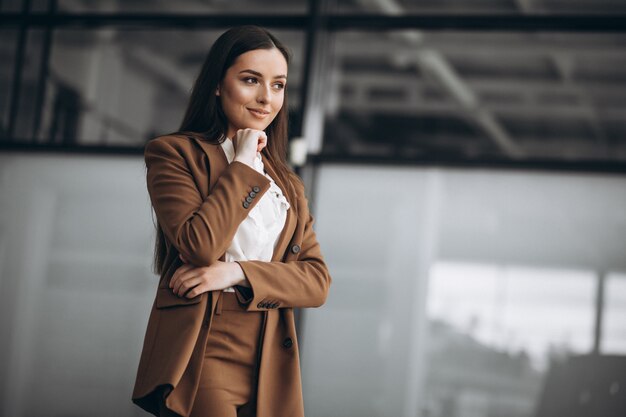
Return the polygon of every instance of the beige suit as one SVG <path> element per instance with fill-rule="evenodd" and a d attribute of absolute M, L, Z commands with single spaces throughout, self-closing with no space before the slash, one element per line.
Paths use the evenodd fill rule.
<path fill-rule="evenodd" d="M 156 416 L 161 396 L 165 394 L 167 408 L 185 417 L 189 415 L 197 389 L 204 351 L 218 292 L 204 293 L 192 299 L 176 296 L 168 286 L 169 280 L 180 264 L 179 253 L 195 266 L 206 266 L 222 258 L 240 223 L 269 188 L 269 179 L 252 168 L 238 161 L 229 164 L 221 146 L 208 143 L 198 136 L 168 135 L 151 140 L 146 146 L 147 186 L 155 213 L 166 237 L 168 252 L 147 327 L 132 398 L 133 402 Z M 303 406 L 298 351 L 293 311 L 292 307 L 317 307 L 325 303 L 331 280 L 312 226 L 313 222 L 301 180 L 294 174 L 288 183 L 281 181 L 268 160 L 262 155 L 265 169 L 281 188 L 291 205 L 271 262 L 255 261 L 240 261 L 241 266 L 254 292 L 247 305 L 247 311 L 264 311 L 265 321 L 259 376 L 258 417 L 303 417 Z"/>

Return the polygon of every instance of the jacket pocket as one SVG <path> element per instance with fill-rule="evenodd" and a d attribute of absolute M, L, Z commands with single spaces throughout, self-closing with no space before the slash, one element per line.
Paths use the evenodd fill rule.
<path fill-rule="evenodd" d="M 156 298 L 156 308 L 160 309 L 165 308 L 195 304 L 199 303 L 203 294 L 205 293 L 200 294 L 193 298 L 181 297 L 177 295 L 168 287 L 166 288 L 158 288 Z"/>

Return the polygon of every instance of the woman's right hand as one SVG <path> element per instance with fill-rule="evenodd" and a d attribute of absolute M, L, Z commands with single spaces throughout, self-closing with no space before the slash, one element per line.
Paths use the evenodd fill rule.
<path fill-rule="evenodd" d="M 235 150 L 235 156 L 234 160 L 244 163 L 252 167 L 254 166 L 254 158 L 256 157 L 256 153 L 261 151 L 267 144 L 267 137 L 264 131 L 248 128 L 244 129 L 239 129 L 232 140 Z"/>
<path fill-rule="evenodd" d="M 178 267 L 170 279 L 169 286 L 175 294 L 180 297 L 184 296 L 191 298 L 208 291 L 221 290 L 237 285 L 250 287 L 250 283 L 246 278 L 242 268 L 237 262 L 224 262 L 219 260 L 207 267 L 198 267 L 186 262 L 182 265 Z M 181 255 L 181 260 L 185 260 Z"/>

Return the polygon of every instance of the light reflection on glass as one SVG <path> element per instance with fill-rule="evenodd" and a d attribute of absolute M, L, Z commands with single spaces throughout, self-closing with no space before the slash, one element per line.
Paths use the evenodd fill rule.
<path fill-rule="evenodd" d="M 615 273 L 607 275 L 607 279 L 605 287 L 605 299 L 601 349 L 602 353 L 611 354 L 626 354 L 626 273 Z"/>
<path fill-rule="evenodd" d="M 590 352 L 593 343 L 594 308 L 596 275 L 589 271 L 519 266 L 439 261 L 430 271 L 427 310 L 429 319 L 428 356 L 429 367 L 425 386 L 427 399 L 423 413 L 429 417 L 506 415 L 532 417 L 545 373 L 553 361 L 560 361 L 574 354 Z"/>

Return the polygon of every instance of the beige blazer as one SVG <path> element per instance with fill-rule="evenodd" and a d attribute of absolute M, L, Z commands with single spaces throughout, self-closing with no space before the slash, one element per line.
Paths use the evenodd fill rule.
<path fill-rule="evenodd" d="M 144 152 L 147 169 L 147 186 L 156 216 L 165 234 L 168 251 L 149 318 L 131 401 L 151 413 L 158 416 L 159 401 L 164 395 L 166 408 L 184 417 L 189 417 L 198 385 L 204 351 L 218 292 L 203 293 L 191 299 L 175 295 L 167 285 L 174 272 L 181 264 L 179 253 L 195 266 L 208 266 L 224 255 L 239 225 L 271 185 L 269 179 L 247 165 L 235 160 L 229 165 L 221 146 L 208 143 L 199 136 L 167 135 L 149 141 Z M 241 266 L 251 286 L 253 295 L 247 299 L 238 291 L 239 300 L 247 302 L 247 311 L 264 311 L 265 321 L 259 377 L 258 417 L 298 417 L 304 415 L 298 349 L 293 311 L 293 307 L 318 307 L 325 302 L 332 281 L 312 227 L 314 220 L 310 214 L 302 182 L 295 174 L 287 184 L 281 180 L 266 157 L 262 154 L 265 169 L 281 188 L 291 205 L 271 262 L 255 261 L 240 261 Z"/>

